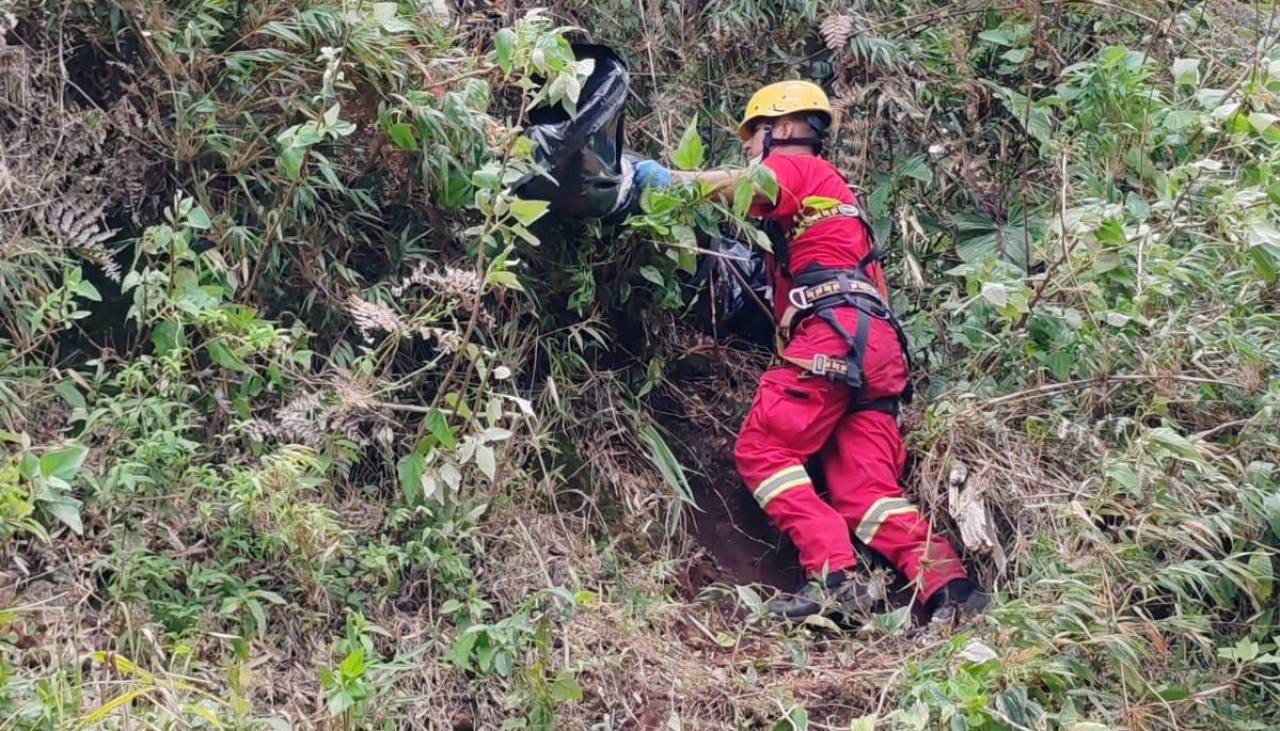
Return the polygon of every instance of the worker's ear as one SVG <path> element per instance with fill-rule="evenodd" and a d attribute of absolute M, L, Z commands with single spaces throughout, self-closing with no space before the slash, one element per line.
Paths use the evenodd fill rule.
<path fill-rule="evenodd" d="M 776 120 L 773 126 L 773 136 L 775 139 L 782 140 L 790 139 L 796 136 L 797 131 L 797 120 L 793 117 L 784 117 Z"/>

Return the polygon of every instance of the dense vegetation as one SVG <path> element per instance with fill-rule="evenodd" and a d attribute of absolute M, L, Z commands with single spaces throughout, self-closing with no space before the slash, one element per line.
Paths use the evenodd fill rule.
<path fill-rule="evenodd" d="M 1035 1 L 553 0 L 547 9 L 444 0 L 0 0 L 0 728 L 279 728 L 1268 729 L 1280 725 L 1280 603 L 1274 588 L 1280 539 L 1280 21 L 1275 4 L 1212 0 Z M 949 633 L 913 628 L 908 604 L 849 628 L 768 620 L 743 544 L 775 553 L 773 533 L 719 542 L 717 528 L 754 525 L 725 457 L 766 353 L 699 327 L 701 297 L 684 283 L 708 234 L 739 215 L 684 187 L 646 197 L 645 213 L 618 227 L 546 221 L 544 204 L 516 199 L 506 188 L 534 164 L 519 125 L 534 104 L 574 104 L 586 74 L 567 44 L 582 37 L 616 47 L 633 70 L 629 146 L 694 167 L 735 161 L 734 117 L 760 82 L 795 76 L 822 81 L 841 109 L 833 158 L 867 190 L 920 366 L 919 398 L 909 413 L 912 491 L 998 596 L 989 613 Z"/>

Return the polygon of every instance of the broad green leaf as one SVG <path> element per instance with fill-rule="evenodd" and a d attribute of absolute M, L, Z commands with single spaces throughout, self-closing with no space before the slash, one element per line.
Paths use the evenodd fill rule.
<path fill-rule="evenodd" d="M 763 164 L 755 163 L 751 168 L 751 179 L 757 191 L 761 193 L 771 201 L 776 203 L 779 193 L 779 185 L 776 177 L 772 170 Z"/>
<path fill-rule="evenodd" d="M 211 360 L 216 364 L 227 369 L 237 371 L 251 371 L 246 363 L 230 349 L 224 340 L 220 338 L 207 342 L 206 348 Z"/>
<path fill-rule="evenodd" d="M 755 196 L 755 186 L 750 175 L 744 175 L 735 182 L 733 190 L 733 209 L 734 215 L 740 218 L 745 217 L 749 211 Z"/>
<path fill-rule="evenodd" d="M 877 614 L 873 616 L 874 622 L 877 627 L 887 634 L 892 634 L 897 632 L 907 626 L 910 621 L 910 606 L 906 605 L 887 613 Z"/>
<path fill-rule="evenodd" d="M 1257 588 L 1253 596 L 1260 608 L 1272 596 L 1274 584 L 1274 577 L 1271 558 L 1268 554 L 1261 552 L 1254 552 L 1250 558 L 1248 564 L 1257 582 Z"/>
<path fill-rule="evenodd" d="M 359 678 L 364 674 L 365 668 L 364 653 L 362 649 L 358 648 L 349 653 L 339 666 L 339 671 L 342 676 L 346 678 Z"/>
<path fill-rule="evenodd" d="M 76 284 L 75 289 L 77 295 L 84 298 L 92 301 L 101 302 L 102 298 L 97 288 L 90 282 L 86 280 L 82 280 Z"/>
<path fill-rule="evenodd" d="M 1280 540 L 1280 493 L 1272 493 L 1263 498 L 1263 508 L 1268 525 L 1275 539 Z"/>
<path fill-rule="evenodd" d="M 801 203 L 803 208 L 818 211 L 822 211 L 832 209 L 841 205 L 841 201 L 837 199 L 823 196 L 806 196 Z"/>
<path fill-rule="evenodd" d="M 656 267 L 649 265 L 641 266 L 639 271 L 642 277 L 658 286 L 665 286 L 665 279 L 660 271 Z"/>
<path fill-rule="evenodd" d="M 401 149 L 406 150 L 418 150 L 418 143 L 413 125 L 405 122 L 400 122 L 391 125 L 387 130 L 388 136 L 395 145 Z"/>
<path fill-rule="evenodd" d="M 44 500 L 40 503 L 48 512 L 78 535 L 83 535 L 83 527 L 80 514 L 80 501 L 66 496 L 53 500 Z"/>
<path fill-rule="evenodd" d="M 46 477 L 56 477 L 68 482 L 74 479 L 85 459 L 89 451 L 88 447 L 76 444 L 47 452 L 40 457 L 40 473 Z"/>
<path fill-rule="evenodd" d="M 504 73 L 511 73 L 515 47 L 518 39 L 516 34 L 511 28 L 503 28 L 494 36 L 495 54 L 497 62 Z"/>
<path fill-rule="evenodd" d="M 278 161 L 282 171 L 288 179 L 295 182 L 301 180 L 301 169 L 308 150 L 304 147 L 288 146 L 281 150 Z"/>
<path fill-rule="evenodd" d="M 982 285 L 981 292 L 982 297 L 997 307 L 1004 307 L 1008 302 L 1008 293 L 1004 283 L 988 282 Z"/>
<path fill-rule="evenodd" d="M 1253 112 L 1248 115 L 1248 120 L 1253 129 L 1260 134 L 1265 132 L 1274 125 L 1280 118 L 1280 116 L 1273 114 L 1261 112 Z"/>
<path fill-rule="evenodd" d="M 566 674 L 558 677 L 550 683 L 548 690 L 551 697 L 560 702 L 571 701 L 581 701 L 583 697 L 583 692 L 581 688 L 572 676 Z"/>
<path fill-rule="evenodd" d="M 480 444 L 476 446 L 475 457 L 476 464 L 484 475 L 491 481 L 495 478 L 497 466 L 495 452 L 494 448 L 486 444 Z"/>
<path fill-rule="evenodd" d="M 420 504 L 422 496 L 422 474 L 424 466 L 424 461 L 421 455 L 414 453 L 403 456 L 397 463 L 397 474 L 401 489 L 407 502 L 411 505 Z"/>
<path fill-rule="evenodd" d="M 196 206 L 188 213 L 186 223 L 192 228 L 203 230 L 211 227 L 211 219 L 202 207 Z"/>
<path fill-rule="evenodd" d="M 982 32 L 978 34 L 978 38 L 989 43 L 1002 46 L 1010 46 L 1013 42 L 1013 31 L 1006 29 L 990 29 Z"/>
<path fill-rule="evenodd" d="M 1053 118 L 1047 108 L 1040 106 L 1028 99 L 1028 97 L 1018 92 L 990 81 L 982 82 L 994 90 L 1011 115 L 1016 118 L 1031 136 L 1041 143 L 1048 143 L 1053 138 L 1054 126 Z"/>
<path fill-rule="evenodd" d="M 1183 86 L 1198 86 L 1200 81 L 1199 59 L 1178 58 L 1172 63 L 1172 74 L 1176 84 Z"/>
<path fill-rule="evenodd" d="M 70 380 L 66 380 L 60 382 L 54 386 L 54 391 L 64 399 L 72 408 L 87 409 L 87 404 L 85 397 L 82 395 L 74 382 Z"/>
<path fill-rule="evenodd" d="M 867 716 L 863 716 L 853 720 L 850 722 L 849 731 L 875 731 L 876 727 L 877 718 L 874 714 Z"/>
<path fill-rule="evenodd" d="M 510 202 L 510 209 L 513 216 L 524 226 L 529 226 L 543 216 L 549 208 L 549 202 L 544 200 L 535 200 L 516 198 Z"/>
<path fill-rule="evenodd" d="M 1151 441 L 1178 456 L 1193 461 L 1201 461 L 1202 457 L 1198 448 L 1179 433 L 1167 427 L 1152 428 L 1148 433 Z"/>
<path fill-rule="evenodd" d="M 447 421 L 446 415 L 438 409 L 433 409 L 426 417 L 427 426 L 431 433 L 441 445 L 448 449 L 454 449 L 457 445 L 457 440 Z"/>
<path fill-rule="evenodd" d="M 1172 111 L 1165 115 L 1161 123 L 1163 127 L 1172 131 L 1181 131 L 1186 129 L 1200 119 L 1201 113 L 1193 110 L 1178 110 Z"/>
<path fill-rule="evenodd" d="M 705 153 L 703 143 L 697 131 L 697 115 L 685 130 L 677 147 L 671 154 L 672 161 L 680 170 L 693 170 L 703 165 Z"/>
<path fill-rule="evenodd" d="M 1164 701 L 1171 702 L 1184 700 L 1190 696 L 1189 690 L 1185 686 L 1172 685 L 1168 685 L 1156 690 L 1156 696 Z"/>
<path fill-rule="evenodd" d="M 895 165 L 895 173 L 900 176 L 909 177 L 920 181 L 926 184 L 932 183 L 933 179 L 933 172 L 925 155 L 919 154 L 902 161 Z"/>

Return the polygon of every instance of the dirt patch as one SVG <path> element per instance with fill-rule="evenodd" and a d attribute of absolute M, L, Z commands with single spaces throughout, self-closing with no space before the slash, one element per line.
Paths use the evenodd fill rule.
<path fill-rule="evenodd" d="M 671 385 L 655 398 L 654 413 L 669 436 L 668 443 L 685 470 L 699 510 L 693 515 L 691 530 L 715 563 L 714 580 L 790 588 L 803 578 L 794 546 L 777 529 L 743 486 L 733 461 L 733 447 L 738 427 L 750 403 L 758 374 L 767 361 L 767 354 L 724 347 L 699 336 L 691 336 L 688 348 L 674 367 Z"/>

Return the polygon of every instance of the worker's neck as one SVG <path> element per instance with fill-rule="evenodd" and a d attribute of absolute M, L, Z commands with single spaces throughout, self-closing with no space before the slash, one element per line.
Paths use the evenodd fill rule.
<path fill-rule="evenodd" d="M 807 145 L 774 145 L 770 150 L 770 154 L 794 155 L 807 156 L 816 156 L 812 148 Z"/>

